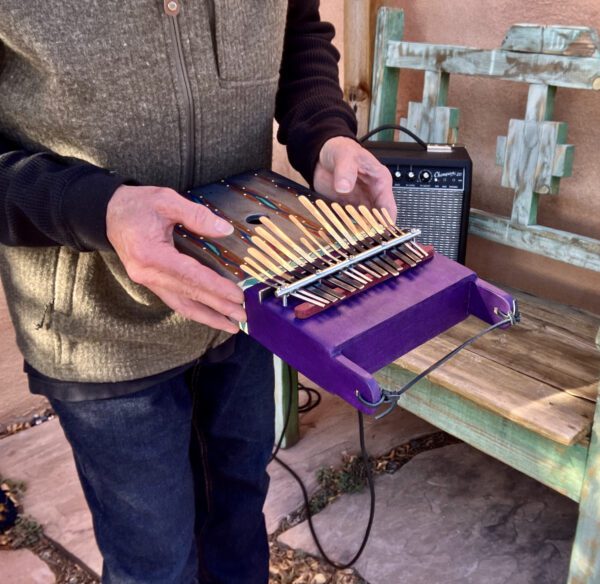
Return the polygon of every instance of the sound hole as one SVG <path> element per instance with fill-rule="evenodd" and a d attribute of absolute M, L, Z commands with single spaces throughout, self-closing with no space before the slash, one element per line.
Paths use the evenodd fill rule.
<path fill-rule="evenodd" d="M 260 225 L 260 219 L 263 217 L 268 217 L 268 215 L 258 213 L 260 214 L 252 214 L 246 217 L 245 221 L 250 224 L 255 225 Z"/>

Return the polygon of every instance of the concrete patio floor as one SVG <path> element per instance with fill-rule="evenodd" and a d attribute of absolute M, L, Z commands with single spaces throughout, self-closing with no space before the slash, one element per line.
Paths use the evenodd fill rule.
<path fill-rule="evenodd" d="M 394 474 L 376 476 L 378 501 L 373 534 L 356 570 L 371 584 L 438 584 L 455 583 L 480 584 L 559 584 L 564 582 L 577 513 L 576 505 L 523 475 L 461 443 L 421 453 Z M 56 419 L 0 440 L 0 474 L 16 480 L 24 480 L 29 487 L 23 501 L 25 512 L 42 524 L 46 533 L 96 573 L 101 572 L 101 558 L 94 541 L 91 522 L 76 475 L 69 447 Z M 301 418 L 302 441 L 280 455 L 298 471 L 312 493 L 317 487 L 316 470 L 327 465 L 339 466 L 342 453 L 358 451 L 355 412 L 331 396 L 325 396 L 321 405 Z M 336 559 L 345 560 L 358 545 L 367 518 L 368 494 L 345 494 L 316 516 L 316 525 L 325 546 Z M 370 454 L 381 455 L 392 447 L 432 432 L 434 428 L 400 409 L 382 423 L 369 422 L 366 432 Z M 281 520 L 301 506 L 301 493 L 292 478 L 279 466 L 270 467 L 272 481 L 265 512 L 270 533 L 277 529 Z M 22 578 L 14 583 L 54 582 L 40 571 L 39 558 L 23 556 L 17 560 L 15 551 L 0 554 L 0 575 L 22 562 Z M 279 535 L 279 541 L 295 549 L 316 552 L 304 523 Z M 0 578 L 3 584 L 13 583 Z"/>

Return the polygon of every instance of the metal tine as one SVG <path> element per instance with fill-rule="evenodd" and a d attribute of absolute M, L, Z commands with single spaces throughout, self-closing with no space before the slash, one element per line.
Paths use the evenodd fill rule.
<path fill-rule="evenodd" d="M 300 237 L 299 241 L 302 243 L 307 250 L 326 265 L 333 266 L 338 262 L 333 261 L 324 255 L 320 255 L 317 249 L 313 246 L 309 240 L 304 237 Z"/>
<path fill-rule="evenodd" d="M 242 270 L 261 282 L 275 288 L 281 285 L 285 285 L 285 281 L 272 274 L 272 272 L 263 270 L 256 262 L 250 262 L 251 258 L 247 257 L 245 259 L 246 263 L 240 266 Z"/>
<path fill-rule="evenodd" d="M 332 282 L 336 286 L 340 287 L 345 290 L 349 292 L 353 292 L 357 290 L 355 286 L 354 287 L 350 281 L 344 281 L 342 274 L 337 274 L 337 277 L 332 276 L 327 279 L 328 282 Z M 306 238 L 300 236 L 300 241 L 315 257 L 320 257 L 317 250 L 311 244 Z M 335 266 L 337 262 L 334 262 L 325 258 L 321 258 L 326 265 Z"/>
<path fill-rule="evenodd" d="M 301 222 L 295 215 L 289 215 L 289 219 L 293 222 L 295 226 L 299 228 L 304 234 L 309 239 L 320 249 L 322 250 L 324 255 L 329 257 L 333 262 L 337 263 L 338 261 L 333 254 L 329 252 L 326 245 L 324 247 L 316 238 Z M 319 254 L 319 258 L 325 261 L 324 256 Z"/>
<path fill-rule="evenodd" d="M 385 229 L 390 233 L 393 238 L 400 235 L 405 235 L 406 232 L 402 231 L 393 224 L 389 224 L 383 216 L 381 212 L 376 208 L 372 208 L 371 211 L 374 217 L 383 227 Z"/>
<path fill-rule="evenodd" d="M 343 221 L 353 233 L 358 242 L 367 250 L 373 247 L 364 241 L 368 237 L 372 240 L 367 232 L 364 237 L 359 229 L 358 229 L 344 209 L 338 202 L 332 203 L 332 207 Z M 365 262 L 368 266 L 361 264 L 362 268 L 367 270 L 375 276 L 380 277 L 386 276 L 389 272 L 385 271 L 372 261 L 368 260 Z M 375 245 L 378 245 L 378 241 L 374 240 Z"/>
<path fill-rule="evenodd" d="M 293 273 L 296 269 L 296 268 L 276 252 L 268 243 L 258 236 L 252 236 L 251 238 L 252 242 L 278 262 L 279 264 L 287 269 L 289 273 Z M 332 301 L 343 299 L 344 297 L 340 295 L 328 285 L 324 284 L 322 285 L 328 289 L 321 291 L 326 298 Z M 322 283 L 318 283 L 314 286 L 318 287 Z M 280 250 L 284 248 L 280 246 Z"/>
<path fill-rule="evenodd" d="M 334 226 L 342 235 L 345 240 L 349 242 L 354 251 L 358 253 L 362 251 L 358 245 L 357 240 L 347 231 L 339 220 L 325 202 L 319 199 L 316 203 L 319 208 L 324 213 Z M 386 274 L 380 274 L 376 273 L 370 268 L 361 263 L 355 265 L 366 271 L 376 278 Z M 365 263 L 373 265 L 368 259 Z"/>
<path fill-rule="evenodd" d="M 375 228 L 370 225 L 354 206 L 350 205 L 346 205 L 346 210 L 357 223 L 362 228 L 366 235 L 372 239 L 377 244 L 384 241 L 384 239 Z M 402 254 L 396 250 L 391 250 L 389 251 L 404 262 L 414 267 L 416 264 L 413 260 L 404 254 Z"/>
<path fill-rule="evenodd" d="M 407 231 L 402 230 L 392 223 L 388 222 L 379 209 L 373 208 L 371 211 L 378 222 L 394 237 L 406 235 Z M 427 255 L 427 253 L 415 248 L 414 241 L 409 241 L 404 244 L 401 247 L 407 248 L 407 254 L 412 252 L 414 261 L 420 262 Z"/>
<path fill-rule="evenodd" d="M 373 229 L 369 227 L 358 211 L 351 205 L 346 205 L 346 209 L 358 224 L 364 231 L 365 235 L 371 239 L 375 245 L 379 245 L 383 238 L 379 238 L 377 232 L 375 231 L 376 236 L 372 236 L 371 232 Z M 377 272 L 377 277 L 384 277 L 394 273 L 392 270 L 387 268 L 385 264 L 383 265 L 374 258 L 369 259 L 369 266 Z"/>
<path fill-rule="evenodd" d="M 387 227 L 385 227 L 385 221 L 383 225 L 378 222 L 373 215 L 369 209 L 365 206 L 361 205 L 358 209 L 363 216 L 372 226 L 379 235 L 381 237 L 385 239 L 389 239 L 384 235 L 386 230 L 389 232 L 392 238 L 397 236 Z M 419 256 L 413 259 L 419 260 Z M 407 255 L 411 256 L 407 252 Z"/>
<path fill-rule="evenodd" d="M 378 234 L 382 237 L 385 230 L 383 226 L 379 224 L 373 216 L 368 208 L 361 204 L 358 209 L 365 218 L 373 227 Z M 410 251 L 403 249 L 404 253 L 415 262 L 420 261 L 420 256 L 413 257 Z M 399 247 L 403 248 L 406 246 L 401 246 Z M 413 265 L 411 262 L 409 265 Z"/>
<path fill-rule="evenodd" d="M 251 236 L 251 241 L 259 248 L 264 252 L 269 255 L 290 273 L 294 272 L 296 268 L 289 261 L 284 258 L 270 245 L 264 240 L 260 237 L 255 235 L 256 236 Z"/>
<path fill-rule="evenodd" d="M 343 271 L 344 274 L 346 274 L 354 280 L 360 283 L 359 288 L 362 288 L 367 283 L 371 281 L 370 275 L 357 271 L 356 268 L 359 265 L 357 264 L 351 267 L 350 267 Z M 333 250 L 340 254 L 343 259 L 348 259 L 349 256 L 341 249 L 336 248 L 335 245 L 323 230 L 319 230 L 319 235 Z M 338 259 L 336 259 L 336 263 L 340 263 Z"/>
<path fill-rule="evenodd" d="M 297 279 L 290 274 L 282 267 L 277 265 L 273 262 L 264 254 L 257 249 L 250 247 L 247 251 L 250 256 L 256 260 L 261 264 L 266 267 L 278 276 L 288 281 L 294 281 Z"/>
<path fill-rule="evenodd" d="M 406 234 L 408 232 L 400 228 L 394 223 L 388 210 L 384 207 L 380 208 L 382 209 L 373 208 L 373 212 L 376 218 L 393 233 L 401 236 Z"/>
<path fill-rule="evenodd" d="M 306 260 L 300 258 L 288 249 L 270 233 L 258 226 L 257 233 L 262 233 L 269 243 L 281 251 L 293 261 L 299 269 L 312 273 L 318 272 L 318 268 L 312 264 L 312 259 L 308 254 L 303 254 L 308 260 L 308 265 Z M 251 241 L 270 255 L 290 272 L 294 272 L 296 268 L 281 256 L 266 242 L 258 236 L 252 236 Z M 323 294 L 327 294 L 330 299 L 335 300 L 339 300 L 345 297 L 340 295 L 325 281 L 321 281 L 312 286 L 317 288 L 320 286 L 327 289 L 322 291 Z"/>
<path fill-rule="evenodd" d="M 332 283 L 336 286 L 345 290 L 351 293 L 357 291 L 358 287 L 352 283 L 352 284 L 347 281 L 341 280 L 338 273 L 338 275 L 329 277 L 327 281 Z"/>
<path fill-rule="evenodd" d="M 319 235 L 325 243 L 319 242 L 315 236 L 309 231 L 295 215 L 290 215 L 289 218 L 296 227 L 305 234 L 308 239 L 301 238 L 302 243 L 316 256 L 322 261 L 326 262 L 332 265 L 339 263 L 339 259 L 334 256 L 333 253 L 328 250 L 328 246 L 345 258 L 349 257 L 344 252 L 336 248 L 332 241 L 326 236 L 324 232 L 319 231 Z M 362 285 L 370 281 L 367 276 L 359 272 L 357 273 L 353 270 L 345 270 L 335 275 L 338 279 L 345 281 L 348 286 L 352 286 L 353 290 L 347 290 L 352 291 L 356 290 L 356 281 Z M 318 254 L 318 252 L 307 243 L 309 238 L 317 247 L 323 251 L 323 255 Z M 346 277 L 342 276 L 346 273 Z"/>
<path fill-rule="evenodd" d="M 242 264 L 240 268 L 252 277 L 256 279 L 260 282 L 275 288 L 270 282 L 274 282 L 277 286 L 277 280 L 271 277 L 266 277 L 262 274 L 246 264 Z M 290 295 L 320 307 L 324 307 L 331 303 L 323 299 L 319 298 L 309 293 L 306 295 L 302 292 L 295 292 Z"/>
<path fill-rule="evenodd" d="M 385 230 L 377 221 L 366 206 L 360 205 L 358 208 L 359 213 L 363 216 L 381 238 L 385 240 L 386 239 L 383 234 Z M 389 271 L 395 275 L 399 275 L 399 271 L 397 267 L 392 261 L 387 258 L 387 254 L 380 254 L 377 259 L 385 265 L 389 267 Z"/>
<path fill-rule="evenodd" d="M 347 269 L 343 272 L 348 274 L 363 283 L 367 283 L 372 280 L 371 275 L 375 277 L 379 277 L 379 275 L 361 264 L 356 264 Z M 336 248 L 334 243 L 323 230 L 319 230 L 319 234 L 322 239 L 327 242 L 330 247 L 342 256 L 343 259 L 348 259 L 349 256 L 341 248 Z M 364 270 L 369 273 L 360 272 L 357 268 Z"/>
<path fill-rule="evenodd" d="M 319 269 L 312 263 L 312 260 L 309 255 L 305 254 L 310 261 L 308 262 L 296 256 L 272 235 L 265 231 L 265 235 L 271 243 L 287 255 L 306 272 L 313 273 L 318 273 Z M 322 285 L 324 287 L 329 291 L 324 291 L 336 299 L 343 299 L 326 281 L 317 282 L 314 286 Z M 273 250 L 269 253 L 273 257 L 290 271 L 294 272 L 294 267 L 288 262 Z M 269 252 L 269 247 L 266 243 L 256 236 L 252 236 L 252 241 L 257 244 L 260 242 L 268 248 L 263 251 Z M 253 238 L 257 238 L 259 241 L 255 242 Z"/>
<path fill-rule="evenodd" d="M 357 241 L 344 227 L 340 222 L 333 211 L 329 208 L 325 202 L 320 199 L 317 200 L 317 204 L 321 210 L 333 224 L 347 241 L 348 241 L 355 252 L 359 253 L 362 251 L 359 246 Z M 376 278 L 383 276 L 388 272 L 381 274 L 377 267 L 373 264 L 372 260 L 365 260 L 365 263 L 356 264 L 356 267 L 367 272 Z"/>
<path fill-rule="evenodd" d="M 379 235 L 385 239 L 389 239 L 384 235 L 386 230 L 375 218 L 369 209 L 364 205 L 359 205 L 358 210 L 362 215 L 375 230 Z"/>
<path fill-rule="evenodd" d="M 312 298 L 319 300 L 327 304 L 328 304 L 339 299 L 338 298 L 323 291 L 317 290 L 318 294 L 316 294 L 305 289 L 294 293 L 295 295 L 300 294 L 304 294 L 306 297 L 296 296 L 305 300 Z M 265 272 L 265 269 L 257 262 L 250 257 L 246 256 L 244 259 L 245 262 L 260 274 L 260 272 Z M 281 286 L 286 285 L 286 281 L 280 278 L 282 277 L 268 268 L 266 273 L 275 273 L 275 276 L 268 275 L 268 279 L 274 281 L 277 286 Z"/>
<path fill-rule="evenodd" d="M 301 290 L 309 291 L 325 298 L 331 301 L 331 302 L 335 302 L 344 298 L 344 296 L 337 293 L 333 290 L 328 287 L 325 291 L 319 287 L 323 282 L 319 282 L 314 285 L 305 287 Z"/>
<path fill-rule="evenodd" d="M 384 217 L 390 226 L 394 226 L 400 234 L 404 235 L 406 232 L 397 227 L 393 221 L 389 212 L 386 208 L 382 208 L 381 211 Z M 415 249 L 416 248 L 426 256 L 428 255 L 426 251 L 421 247 L 417 241 L 410 242 L 414 245 Z"/>
<path fill-rule="evenodd" d="M 346 283 L 342 280 L 337 277 L 331 277 L 326 280 L 331 282 L 335 285 L 342 288 L 349 292 L 354 292 L 357 288 L 348 283 Z M 303 245 L 317 257 L 319 256 L 317 251 L 306 238 L 302 237 L 301 236 L 300 240 Z M 323 259 L 324 263 L 328 264 L 331 266 L 336 265 L 330 260 Z"/>
<path fill-rule="evenodd" d="M 258 236 L 252 236 L 251 241 L 275 260 L 291 274 L 297 269 L 274 250 L 268 243 Z M 339 294 L 330 286 L 325 282 L 319 282 L 307 289 L 311 289 L 315 288 L 329 300 L 333 301 L 342 299 L 345 297 Z M 286 251 L 283 245 L 273 238 L 273 245 L 277 245 L 282 251 Z M 319 286 L 327 289 L 324 290 L 319 290 Z M 249 249 L 247 253 L 251 253 Z"/>
<path fill-rule="evenodd" d="M 407 231 L 399 229 L 393 222 L 387 220 L 379 209 L 373 208 L 371 211 L 379 223 L 381 223 L 385 229 L 387 229 L 393 237 L 405 235 Z M 427 256 L 426 252 L 417 246 L 415 241 L 408 241 L 400 247 L 405 247 L 414 255 L 414 259 L 418 262 L 422 259 Z M 387 214 L 389 218 L 389 213 L 387 213 Z"/>

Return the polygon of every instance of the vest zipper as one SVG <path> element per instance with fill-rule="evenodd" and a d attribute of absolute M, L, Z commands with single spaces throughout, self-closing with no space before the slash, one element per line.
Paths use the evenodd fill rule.
<path fill-rule="evenodd" d="M 185 123 L 187 138 L 187 155 L 184 162 L 183 177 L 183 184 L 180 186 L 182 191 L 189 189 L 193 186 L 194 176 L 195 144 L 195 109 L 189 76 L 185 63 L 182 40 L 178 18 L 181 8 L 181 0 L 164 0 L 164 11 L 170 18 L 169 29 L 172 43 L 175 48 L 175 66 L 178 83 L 185 98 L 184 108 L 185 114 Z"/>

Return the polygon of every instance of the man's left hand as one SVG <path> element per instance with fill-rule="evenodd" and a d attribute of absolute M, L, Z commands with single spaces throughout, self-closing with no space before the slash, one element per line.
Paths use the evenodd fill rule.
<path fill-rule="evenodd" d="M 364 205 L 370 208 L 386 208 L 394 220 L 396 216 L 396 206 L 392 192 L 392 177 L 388 169 L 383 165 L 367 150 L 354 140 L 346 137 L 335 137 L 328 140 L 321 149 L 318 161 L 315 168 L 313 183 L 316 191 L 331 200 L 337 201 L 341 204 Z"/>

